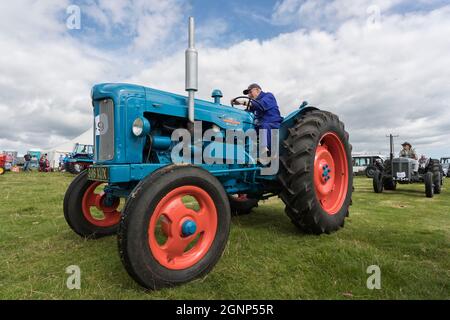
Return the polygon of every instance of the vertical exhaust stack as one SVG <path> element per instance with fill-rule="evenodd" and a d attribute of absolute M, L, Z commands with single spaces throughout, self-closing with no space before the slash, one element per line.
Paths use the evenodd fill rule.
<path fill-rule="evenodd" d="M 191 123 L 194 123 L 195 118 L 194 115 L 194 104 L 195 92 L 198 91 L 198 53 L 195 48 L 194 29 L 194 18 L 190 16 L 189 21 L 189 32 L 188 36 L 189 40 L 189 48 L 185 51 L 186 69 L 186 78 L 185 89 L 188 93 L 188 118 Z"/>

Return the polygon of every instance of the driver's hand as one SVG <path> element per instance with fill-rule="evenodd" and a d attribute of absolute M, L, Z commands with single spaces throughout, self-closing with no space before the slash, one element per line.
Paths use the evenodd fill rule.
<path fill-rule="evenodd" d="M 241 105 L 242 103 L 238 100 L 236 100 L 232 99 L 231 101 L 231 105 Z"/>

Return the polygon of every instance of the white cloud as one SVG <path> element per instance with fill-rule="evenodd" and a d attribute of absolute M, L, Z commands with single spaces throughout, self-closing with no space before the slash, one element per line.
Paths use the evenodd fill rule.
<path fill-rule="evenodd" d="M 196 42 L 199 43 L 203 47 L 212 46 L 219 41 L 216 40 L 223 38 L 229 31 L 229 26 L 226 20 L 222 18 L 212 18 L 205 21 L 200 27 L 196 26 Z"/>
<path fill-rule="evenodd" d="M 275 92 L 284 115 L 294 110 L 304 99 L 317 106 L 338 113 L 346 123 L 355 151 L 387 151 L 386 133 L 393 132 L 415 143 L 419 152 L 440 155 L 442 146 L 445 153 L 450 153 L 450 108 L 450 58 L 448 54 L 450 50 L 450 6 L 428 13 L 385 16 L 379 29 L 369 28 L 365 22 L 351 19 L 341 25 L 335 32 L 301 30 L 261 42 L 255 40 L 242 42 L 227 49 L 205 49 L 200 52 L 200 97 L 208 99 L 212 89 L 216 87 L 223 89 L 227 102 L 233 95 L 238 95 L 247 84 L 256 81 L 265 89 Z M 133 79 L 137 82 L 171 91 L 177 87 L 182 94 L 183 82 L 183 54 L 179 53 L 162 61 Z"/>
<path fill-rule="evenodd" d="M 99 49 L 95 45 L 96 38 L 75 37 L 77 30 L 70 31 L 66 27 L 66 9 L 70 4 L 69 0 L 57 1 L 41 1 L 23 0 L 15 2 L 0 2 L 0 9 L 0 68 L 0 149 L 14 149 L 23 152 L 30 148 L 40 147 L 45 148 L 65 141 L 76 136 L 88 128 L 92 124 L 90 93 L 92 85 L 99 82 L 124 81 L 130 71 L 146 58 L 150 48 L 156 48 L 155 41 L 162 38 L 161 47 L 165 47 L 163 41 L 182 19 L 176 19 L 181 13 L 176 5 L 177 1 L 167 1 L 162 4 L 158 1 L 106 1 L 94 2 L 81 7 L 82 19 L 82 27 L 86 17 L 91 17 L 97 23 L 105 27 L 104 33 L 95 37 L 106 35 L 112 30 L 112 26 L 131 26 L 130 32 L 133 36 L 126 53 Z"/>
<path fill-rule="evenodd" d="M 286 24 L 294 24 L 313 27 L 318 25 L 327 29 L 332 29 L 337 25 L 349 19 L 367 20 L 373 12 L 372 8 L 375 6 L 383 13 L 395 6 L 401 3 L 407 3 L 407 0 L 336 0 L 332 1 L 326 0 L 285 0 L 277 2 L 271 17 L 272 23 L 281 25 Z"/>
<path fill-rule="evenodd" d="M 140 64 L 145 64 L 147 59 L 157 57 L 170 51 L 166 49 L 173 47 L 167 40 L 176 40 L 182 26 L 184 26 L 183 12 L 188 8 L 187 4 L 179 0 L 168 0 L 164 1 L 154 0 L 124 0 L 118 1 L 101 0 L 83 6 L 83 11 L 101 27 L 101 30 L 95 29 L 91 35 L 94 39 L 99 37 L 99 31 L 104 32 L 103 36 L 107 39 L 113 40 L 113 39 L 122 41 L 122 47 L 127 49 L 126 52 L 129 58 L 138 59 Z"/>

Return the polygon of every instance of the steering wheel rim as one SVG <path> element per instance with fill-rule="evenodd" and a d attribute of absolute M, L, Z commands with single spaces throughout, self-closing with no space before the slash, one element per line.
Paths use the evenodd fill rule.
<path fill-rule="evenodd" d="M 248 102 L 254 102 L 262 107 L 261 103 L 256 100 L 251 98 L 247 96 L 238 96 L 231 100 L 231 105 L 234 107 L 233 101 L 234 102 L 239 99 L 246 99 L 250 101 Z M 249 105 L 251 104 L 247 105 L 245 111 L 249 111 Z"/>

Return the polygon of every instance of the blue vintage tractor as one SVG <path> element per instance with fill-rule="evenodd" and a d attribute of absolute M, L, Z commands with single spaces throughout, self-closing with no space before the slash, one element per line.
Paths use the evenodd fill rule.
<path fill-rule="evenodd" d="M 174 150 L 180 143 L 173 138 L 174 131 L 181 128 L 188 132 L 198 130 L 197 124 L 201 122 L 201 134 L 210 129 L 225 136 L 226 131 L 244 132 L 255 127 L 253 114 L 221 103 L 222 94 L 218 89 L 213 92 L 213 101 L 194 100 L 196 85 L 197 54 L 193 45 L 193 21 L 190 20 L 190 45 L 186 53 L 186 88 L 189 93 L 188 97 L 136 85 L 122 84 L 102 84 L 94 86 L 92 93 L 93 110 L 95 119 L 95 158 L 93 166 L 76 177 L 68 188 L 64 200 L 64 215 L 70 227 L 82 237 L 96 238 L 117 233 L 120 257 L 129 275 L 144 287 L 154 289 L 181 284 L 202 276 L 210 271 L 222 255 L 228 239 L 232 214 L 245 214 L 258 205 L 258 201 L 278 195 L 286 205 L 285 211 L 292 222 L 303 231 L 316 234 L 329 233 L 339 229 L 348 215 L 352 191 L 351 145 L 343 124 L 336 115 L 304 104 L 285 118 L 279 131 L 280 151 L 274 157 L 279 163 L 279 171 L 268 175 L 264 171 L 268 165 L 255 160 L 242 163 L 238 154 L 239 147 L 244 159 L 251 159 L 251 143 L 238 144 L 234 141 L 223 143 L 196 139 L 187 147 L 195 153 L 206 151 L 214 142 L 228 152 L 218 156 L 224 163 L 207 163 L 202 160 L 191 164 L 174 161 Z"/>
<path fill-rule="evenodd" d="M 83 171 L 87 169 L 89 166 L 93 164 L 94 153 L 93 152 L 93 145 L 88 145 L 76 143 L 74 147 L 73 151 L 64 158 L 64 167 L 67 172 L 74 174 L 78 174 Z"/>

